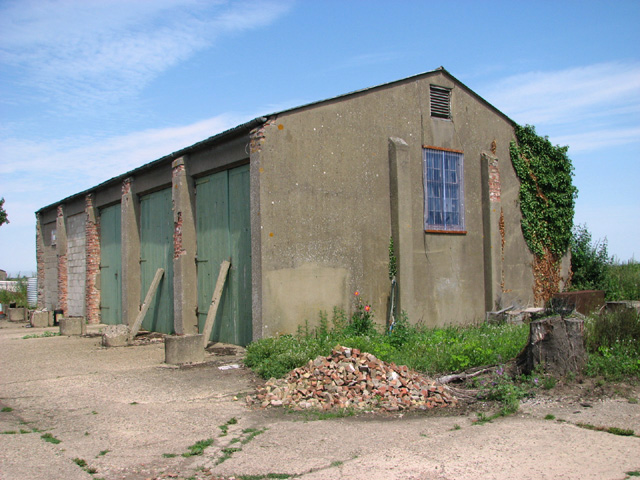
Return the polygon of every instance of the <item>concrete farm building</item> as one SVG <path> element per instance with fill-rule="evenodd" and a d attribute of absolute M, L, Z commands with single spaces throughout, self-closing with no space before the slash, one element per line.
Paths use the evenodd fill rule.
<path fill-rule="evenodd" d="M 390 293 L 389 252 L 392 238 L 397 262 L 398 309 L 406 312 L 410 322 L 429 325 L 464 324 L 484 319 L 485 312 L 509 305 L 533 306 L 532 255 L 523 238 L 518 200 L 519 184 L 509 157 L 509 143 L 515 139 L 513 122 L 442 68 L 419 75 L 261 117 L 154 161 L 37 211 L 38 304 L 42 308 L 63 310 L 66 316 L 84 316 L 89 323 L 132 324 L 158 267 L 165 271 L 143 326 L 147 330 L 183 334 L 198 333 L 204 323 L 222 260 L 232 261 L 212 336 L 214 340 L 243 345 L 263 337 L 292 332 L 307 319 L 312 325 L 321 310 L 330 311 L 336 306 L 351 311 L 356 290 L 371 304 L 379 323 L 386 321 Z"/>

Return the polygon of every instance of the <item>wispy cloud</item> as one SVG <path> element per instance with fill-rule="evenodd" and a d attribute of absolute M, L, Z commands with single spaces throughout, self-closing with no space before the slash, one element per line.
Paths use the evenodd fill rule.
<path fill-rule="evenodd" d="M 43 98 L 63 103 L 93 105 L 97 102 L 114 102 L 138 92 L 161 73 L 202 49 L 209 47 L 220 36 L 269 24 L 288 10 L 289 2 L 266 2 L 254 3 L 201 0 L 164 0 L 144 1 L 114 0 L 103 2 L 80 0 L 59 1 L 21 0 L 7 3 L 0 10 L 0 62 L 11 70 L 13 82 L 32 89 Z"/>
<path fill-rule="evenodd" d="M 626 145 L 633 143 L 640 143 L 640 126 L 628 128 L 614 129 L 591 130 L 586 132 L 567 135 L 555 136 L 551 138 L 554 144 L 570 146 L 570 154 L 593 151 L 603 148 Z"/>
<path fill-rule="evenodd" d="M 482 91 L 482 95 L 498 108 L 520 123 L 537 125 L 539 133 L 547 134 L 551 131 L 550 137 L 554 143 L 571 145 L 571 152 L 585 151 L 636 142 L 640 128 L 640 63 L 611 62 L 564 70 L 544 72 L 532 72 L 509 77 Z"/>
<path fill-rule="evenodd" d="M 496 83 L 485 94 L 486 98 L 518 121 L 533 123 L 557 124 L 575 120 L 577 116 L 591 119 L 612 113 L 640 113 L 640 63 L 604 63 L 584 67 L 548 72 L 532 72 L 510 77 Z"/>
<path fill-rule="evenodd" d="M 2 195 L 9 198 L 21 197 L 24 201 L 28 198 L 29 207 L 36 209 L 133 169 L 228 129 L 247 120 L 244 116 L 225 114 L 200 121 L 189 125 L 172 128 L 151 129 L 98 141 L 90 138 L 68 138 L 63 140 L 39 142 L 12 139 L 0 141 L 0 158 L 12 160 L 0 163 L 0 178 L 11 178 L 10 182 L 1 182 Z M 51 191 L 51 185 L 56 185 L 55 190 Z M 32 172 L 39 172 L 36 177 Z"/>

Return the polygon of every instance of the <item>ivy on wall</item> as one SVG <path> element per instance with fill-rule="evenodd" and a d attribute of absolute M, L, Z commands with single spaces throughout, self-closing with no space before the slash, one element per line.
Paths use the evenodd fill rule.
<path fill-rule="evenodd" d="M 536 299 L 546 301 L 557 289 L 559 274 L 559 261 L 569 248 L 573 223 L 575 200 L 578 191 L 572 182 L 573 168 L 571 161 L 567 154 L 568 147 L 553 146 L 548 138 L 537 135 L 534 127 L 529 125 L 524 126 L 514 125 L 517 142 L 512 141 L 510 145 L 510 153 L 513 166 L 521 183 L 519 196 L 522 215 L 522 229 L 525 240 L 536 259 L 534 274 L 536 278 Z"/>

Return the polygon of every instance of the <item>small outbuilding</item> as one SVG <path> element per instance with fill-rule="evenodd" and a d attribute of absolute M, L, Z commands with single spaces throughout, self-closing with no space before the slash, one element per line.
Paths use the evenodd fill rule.
<path fill-rule="evenodd" d="M 313 325 L 320 311 L 353 310 L 356 289 L 371 306 L 380 324 L 386 320 L 392 296 L 396 312 L 405 311 L 410 322 L 428 325 L 466 324 L 485 319 L 485 312 L 512 305 L 524 307 L 534 305 L 532 257 L 523 237 L 518 196 L 520 185 L 510 160 L 509 143 L 515 139 L 514 122 L 441 68 L 430 72 L 258 118 L 159 159 L 37 211 L 38 305 L 73 316 L 85 316 L 89 323 L 133 324 L 158 267 L 164 270 L 154 301 L 145 317 L 142 328 L 166 333 L 193 334 L 202 330 L 222 261 L 232 261 L 212 334 L 214 340 L 243 345 L 263 337 L 293 332 L 307 321 Z M 393 274 L 397 280 L 397 295 L 391 295 Z"/>

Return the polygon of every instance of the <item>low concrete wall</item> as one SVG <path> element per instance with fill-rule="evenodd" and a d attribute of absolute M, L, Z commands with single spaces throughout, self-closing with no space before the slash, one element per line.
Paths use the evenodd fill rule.
<path fill-rule="evenodd" d="M 18 322 L 26 322 L 28 318 L 28 309 L 21 307 L 16 308 L 8 308 L 8 317 L 9 321 Z"/>
<path fill-rule="evenodd" d="M 176 365 L 190 363 L 200 363 L 204 361 L 203 335 L 199 334 L 194 335 L 174 336 L 167 336 L 165 339 L 165 363 Z"/>
<path fill-rule="evenodd" d="M 117 325 L 110 325 L 106 327 L 103 333 L 102 342 L 102 346 L 107 347 L 119 347 L 128 345 L 129 341 L 130 333 L 129 325 L 119 324 Z"/>
<path fill-rule="evenodd" d="M 32 327 L 37 328 L 45 328 L 53 325 L 53 311 L 34 311 L 30 322 Z"/>
<path fill-rule="evenodd" d="M 86 334 L 86 325 L 84 317 L 69 317 L 65 318 L 61 318 L 59 321 L 60 330 L 60 334 L 64 336 L 78 336 Z"/>

